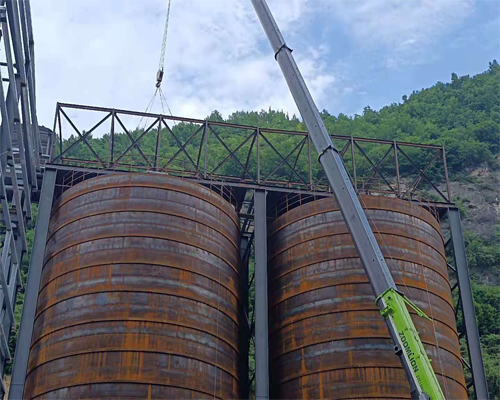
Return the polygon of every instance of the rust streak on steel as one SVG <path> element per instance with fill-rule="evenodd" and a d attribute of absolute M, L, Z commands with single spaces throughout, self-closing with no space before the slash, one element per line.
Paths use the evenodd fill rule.
<path fill-rule="evenodd" d="M 242 389 L 239 357 L 242 352 L 238 339 L 244 324 L 239 272 L 239 220 L 233 207 L 214 192 L 192 182 L 159 174 L 121 174 L 103 176 L 85 181 L 64 192 L 53 206 L 29 360 L 24 398 L 211 398 L 226 399 L 239 398 Z"/>
<path fill-rule="evenodd" d="M 269 228 L 269 247 L 270 367 L 273 398 L 293 399 L 312 398 L 350 399 L 373 398 L 410 398 L 409 384 L 401 365 L 395 354 L 386 326 L 375 303 L 373 293 L 337 204 L 333 198 L 326 198 L 297 207 L 280 216 Z M 434 320 L 435 324 L 412 314 L 417 329 L 441 384 L 450 399 L 467 397 L 443 241 L 438 221 L 426 210 L 403 200 L 385 197 L 361 196 L 367 215 L 398 287 Z"/>

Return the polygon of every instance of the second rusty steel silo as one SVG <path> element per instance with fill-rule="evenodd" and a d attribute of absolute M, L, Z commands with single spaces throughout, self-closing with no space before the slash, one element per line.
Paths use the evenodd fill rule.
<path fill-rule="evenodd" d="M 197 184 L 159 174 L 105 175 L 85 181 L 67 190 L 54 204 L 41 282 L 25 387 L 24 398 L 217 398 L 226 399 L 239 397 L 241 392 L 239 335 L 242 324 L 239 284 L 239 227 L 238 216 L 231 205 L 215 193 Z"/>
<path fill-rule="evenodd" d="M 312 202 L 293 209 L 277 219 L 269 228 L 269 277 L 271 397 L 284 399 L 315 398 L 348 399 L 383 398 L 410 398 L 409 385 L 399 360 L 394 351 L 387 328 L 376 305 L 374 296 L 338 206 L 332 198 Z M 409 202 L 391 198 L 364 196 L 361 201 L 399 289 L 434 320 L 434 323 L 412 315 L 446 398 L 462 399 L 467 397 L 442 236 L 438 222 L 430 212 Z"/>

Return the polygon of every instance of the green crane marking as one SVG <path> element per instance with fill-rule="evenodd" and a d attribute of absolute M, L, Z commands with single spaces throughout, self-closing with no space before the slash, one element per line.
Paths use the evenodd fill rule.
<path fill-rule="evenodd" d="M 384 308 L 380 311 L 383 317 L 390 320 L 394 328 L 400 339 L 403 348 L 396 350 L 404 352 L 414 375 L 423 392 L 429 396 L 431 400 L 446 400 L 431 365 L 431 361 L 428 357 L 410 315 L 407 306 L 410 306 L 419 316 L 431 321 L 429 317 L 406 297 L 393 288 L 389 288 L 378 297 L 376 301 L 383 300 Z"/>

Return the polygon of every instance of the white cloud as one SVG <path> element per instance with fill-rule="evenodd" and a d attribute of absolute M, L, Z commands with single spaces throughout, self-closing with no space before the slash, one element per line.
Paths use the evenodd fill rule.
<path fill-rule="evenodd" d="M 127 0 L 65 0 L 32 2 L 36 49 L 38 112 L 41 123 L 51 126 L 56 101 L 69 102 L 143 111 L 153 95 L 167 4 L 166 0 L 131 1 Z M 263 31 L 248 0 L 173 0 L 165 61 L 165 75 L 162 87 L 174 115 L 203 118 L 216 108 L 225 115 L 236 110 L 257 110 L 271 106 L 295 113 L 296 109 Z M 330 69 L 322 60 L 327 48 L 319 46 L 315 51 L 305 55 L 297 54 L 299 63 L 317 101 L 321 102 L 337 82 Z M 300 29 L 301 20 L 308 13 L 304 1 L 270 1 L 270 6 L 285 35 Z M 156 101 L 154 112 L 161 112 L 160 102 Z"/>
<path fill-rule="evenodd" d="M 443 36 L 452 32 L 464 22 L 474 11 L 477 0 L 339 0 L 332 3 L 332 9 L 338 19 L 346 26 L 349 33 L 353 37 L 357 47 L 366 52 L 370 51 L 386 58 L 384 64 L 391 69 L 396 69 L 400 66 L 423 63 L 427 54 L 426 49 Z"/>
<path fill-rule="evenodd" d="M 294 54 L 319 108 L 327 108 L 333 113 L 358 108 L 356 97 L 367 95 L 367 83 L 378 78 L 366 72 L 368 65 L 381 65 L 389 69 L 399 69 L 435 59 L 433 44 L 462 28 L 468 16 L 474 12 L 477 0 L 333 0 L 317 1 L 295 0 L 269 0 L 271 9 L 290 46 L 295 49 Z M 56 101 L 78 103 L 143 111 L 153 95 L 168 0 L 46 0 L 32 2 L 37 75 L 37 96 L 39 121 L 51 127 Z M 171 18 L 167 46 L 163 87 L 173 113 L 180 116 L 204 118 L 215 108 L 225 115 L 238 110 L 282 109 L 292 114 L 298 112 L 249 0 L 172 0 Z M 332 26 L 341 31 L 342 42 L 330 35 Z M 161 112 L 158 99 L 153 112 Z M 371 100 L 363 96 L 363 103 Z"/>

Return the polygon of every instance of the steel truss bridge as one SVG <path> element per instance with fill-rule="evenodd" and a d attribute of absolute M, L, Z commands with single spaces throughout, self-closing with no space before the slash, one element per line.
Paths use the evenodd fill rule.
<path fill-rule="evenodd" d="M 233 203 L 240 215 L 242 232 L 241 254 L 247 271 L 251 247 L 255 253 L 255 276 L 248 277 L 247 284 L 255 286 L 254 320 L 249 321 L 249 339 L 255 343 L 256 369 L 254 379 L 264 385 L 268 379 L 267 310 L 267 221 L 296 206 L 332 194 L 321 169 L 307 132 L 289 131 L 91 106 L 57 103 L 53 130 L 39 126 L 36 111 L 34 44 L 29 0 L 0 0 L 0 55 L 0 77 L 2 81 L 0 97 L 1 124 L 0 157 L 1 240 L 0 277 L 0 369 L 3 377 L 6 367 L 14 361 L 9 398 L 22 398 L 48 227 L 53 200 L 67 188 L 100 174 L 140 172 L 163 173 L 193 180 L 216 191 Z M 441 222 L 449 254 L 453 255 L 454 263 L 449 265 L 454 290 L 458 291 L 457 314 L 460 308 L 465 330 L 459 334 L 466 337 L 470 363 L 464 360 L 465 367 L 471 370 L 472 379 L 468 384 L 477 398 L 488 398 L 459 211 L 452 201 L 444 148 L 439 146 L 336 135 L 332 134 L 332 139 L 343 157 L 357 193 L 396 197 L 418 203 L 432 211 Z M 16 321 L 14 309 L 18 293 L 22 290 L 21 262 L 29 258 L 21 322 Z M 36 226 L 31 253 L 25 233 L 32 224 Z M 8 342 L 16 332 L 18 336 L 14 360 Z M 35 225 L 32 203 L 39 204 Z M 88 126 L 80 126 L 93 118 L 96 122 Z M 93 139 L 92 135 L 106 138 L 106 141 Z M 2 379 L 0 390 L 4 394 L 6 389 Z"/>

